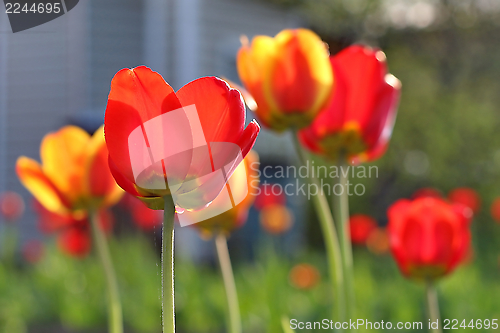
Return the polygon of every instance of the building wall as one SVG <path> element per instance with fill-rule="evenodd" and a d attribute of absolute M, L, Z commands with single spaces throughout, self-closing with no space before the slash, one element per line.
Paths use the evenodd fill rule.
<path fill-rule="evenodd" d="M 274 35 L 283 28 L 297 25 L 297 19 L 282 11 L 264 4 L 241 0 L 82 0 L 73 10 L 55 20 L 38 27 L 14 34 L 10 32 L 5 12 L 0 11 L 0 191 L 13 190 L 22 194 L 29 206 L 33 197 L 22 187 L 15 174 L 15 162 L 18 156 L 25 155 L 39 160 L 39 144 L 44 135 L 68 123 L 102 123 L 111 79 L 118 70 L 145 64 L 161 73 L 172 86 L 177 89 L 187 82 L 200 76 L 215 75 L 237 80 L 235 56 L 240 45 L 239 36 L 246 33 L 250 38 L 256 34 Z M 37 236 L 34 214 L 29 210 L 20 223 L 22 230 L 24 240 Z M 265 143 L 259 148 L 265 154 L 270 145 L 264 134 Z"/>
<path fill-rule="evenodd" d="M 15 174 L 15 163 L 18 156 L 23 155 L 39 160 L 39 144 L 45 134 L 56 129 L 65 124 L 72 114 L 77 113 L 86 103 L 86 80 L 85 75 L 86 57 L 78 40 L 85 36 L 86 6 L 82 5 L 66 15 L 38 27 L 14 34 L 10 30 L 7 17 L 4 11 L 0 11 L 0 53 L 2 57 L 0 61 L 0 116 L 1 126 L 0 147 L 1 154 L 0 165 L 0 190 L 12 190 L 23 194 L 29 209 L 33 198 L 21 185 Z M 21 235 L 24 240 L 37 236 L 34 214 L 28 209 L 20 225 L 23 231 Z"/>

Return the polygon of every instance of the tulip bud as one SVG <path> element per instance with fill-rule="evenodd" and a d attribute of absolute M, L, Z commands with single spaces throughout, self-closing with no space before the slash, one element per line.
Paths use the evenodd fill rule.
<path fill-rule="evenodd" d="M 329 52 L 327 47 L 315 33 L 306 29 L 298 29 L 294 30 L 284 30 L 274 37 L 262 36 L 256 36 L 249 46 L 247 38 L 242 39 L 242 46 L 238 53 L 237 60 L 237 67 L 240 78 L 246 88 L 251 94 L 257 105 L 255 112 L 260 121 L 266 126 L 274 130 L 281 131 L 291 128 L 302 128 L 309 125 L 330 97 L 333 80 L 333 75 L 328 58 Z"/>

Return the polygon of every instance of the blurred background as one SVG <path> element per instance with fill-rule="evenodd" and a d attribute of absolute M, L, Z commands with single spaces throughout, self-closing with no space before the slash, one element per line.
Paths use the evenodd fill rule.
<path fill-rule="evenodd" d="M 26 211 L 14 224 L 1 223 L 2 245 L 13 228 L 17 234 L 13 262 L 0 265 L 0 332 L 105 332 L 106 320 L 102 290 L 104 284 L 97 260 L 92 256 L 77 261 L 58 252 L 51 239 L 40 232 L 30 196 L 17 179 L 14 169 L 17 157 L 23 155 L 38 159 L 40 142 L 45 134 L 67 124 L 75 124 L 93 133 L 102 123 L 111 79 L 118 70 L 144 64 L 158 72 L 176 89 L 199 76 L 216 75 L 238 82 L 235 57 L 240 45 L 240 36 L 274 35 L 284 28 L 309 27 L 329 44 L 332 55 L 355 42 L 379 47 L 386 53 L 390 72 L 403 82 L 402 98 L 390 148 L 377 163 L 378 177 L 353 179 L 367 188 L 364 195 L 350 197 L 351 212 L 372 215 L 381 227 L 387 223 L 386 210 L 397 199 L 410 196 L 421 187 L 433 187 L 445 194 L 457 187 L 470 187 L 480 194 L 481 204 L 472 226 L 474 251 L 468 264 L 439 284 L 444 319 L 500 318 L 498 295 L 500 228 L 490 213 L 490 205 L 500 193 L 500 43 L 500 0 L 492 0 L 124 0 L 81 0 L 73 10 L 52 22 L 12 35 L 5 12 L 0 12 L 0 192 L 15 191 L 25 199 Z M 229 242 L 246 332 L 281 332 L 281 315 L 308 321 L 328 317 L 330 304 L 322 239 L 314 213 L 304 197 L 294 196 L 284 200 L 291 217 L 287 228 L 277 233 L 264 228 L 259 211 L 252 207 L 246 225 L 232 235 Z M 118 206 L 112 248 L 123 292 L 125 319 L 129 332 L 159 332 L 159 227 L 140 232 Z M 192 228 L 178 228 L 176 273 L 179 332 L 224 332 L 225 297 L 216 264 L 213 243 L 202 239 Z M 361 245 L 354 250 L 358 317 L 373 320 L 425 321 L 423 287 L 403 279 L 385 247 L 377 243 L 371 250 Z M 263 130 L 255 146 L 262 166 L 292 166 L 296 161 L 290 137 Z M 24 249 L 35 240 L 43 240 L 43 253 L 34 264 L 27 264 Z M 260 182 L 285 183 L 295 179 L 262 178 Z"/>

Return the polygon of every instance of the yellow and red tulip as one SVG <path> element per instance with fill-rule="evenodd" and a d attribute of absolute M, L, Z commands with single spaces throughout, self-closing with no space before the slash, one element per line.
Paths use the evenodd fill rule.
<path fill-rule="evenodd" d="M 96 210 L 113 205 L 121 198 L 123 192 L 116 184 L 107 165 L 107 157 L 108 153 L 104 138 L 102 126 L 92 137 L 83 130 L 75 126 L 65 126 L 56 132 L 47 134 L 42 141 L 40 150 L 41 164 L 30 158 L 22 156 L 18 158 L 16 165 L 16 171 L 21 182 L 47 210 L 62 215 L 72 215 L 77 218 L 85 216 L 89 210 Z"/>
<path fill-rule="evenodd" d="M 249 46 L 247 40 L 243 38 L 243 45 L 237 54 L 237 67 L 240 78 L 246 88 L 252 96 L 256 103 L 256 115 L 265 126 L 278 131 L 282 131 L 291 128 L 298 129 L 309 125 L 330 97 L 333 80 L 333 74 L 328 60 L 329 52 L 325 43 L 312 31 L 305 29 L 298 29 L 294 30 L 284 30 L 273 38 L 268 36 L 256 36 Z"/>
<path fill-rule="evenodd" d="M 254 151 L 250 151 L 245 158 L 243 162 L 238 166 L 229 180 L 227 185 L 230 189 L 232 197 L 240 197 L 247 193 L 244 199 L 238 204 L 232 208 L 214 217 L 204 220 L 192 225 L 198 229 L 203 236 L 209 237 L 217 233 L 229 234 L 236 229 L 242 227 L 246 221 L 248 216 L 248 212 L 254 201 L 258 190 L 258 184 L 259 180 L 257 170 L 251 165 L 258 162 L 258 155 Z M 231 197 L 227 196 L 218 196 L 210 205 L 211 210 L 220 207 L 226 207 L 231 204 Z M 190 217 L 195 221 L 199 221 L 203 210 L 190 212 Z"/>
<path fill-rule="evenodd" d="M 396 116 L 401 84 L 397 78 L 387 73 L 386 58 L 382 51 L 364 46 L 356 45 L 345 49 L 338 54 L 330 58 L 335 80 L 333 95 L 328 104 L 320 113 L 309 127 L 303 130 L 299 134 L 302 144 L 313 152 L 332 160 L 342 157 L 347 158 L 351 161 L 357 163 L 376 159 L 384 153 L 389 143 Z"/>

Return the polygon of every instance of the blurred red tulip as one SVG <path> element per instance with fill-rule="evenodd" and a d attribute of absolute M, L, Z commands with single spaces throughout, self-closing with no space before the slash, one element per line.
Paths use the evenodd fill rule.
<path fill-rule="evenodd" d="M 49 211 L 43 206 L 39 202 L 35 201 L 34 208 L 38 215 L 38 226 L 41 231 L 48 234 L 56 234 L 58 238 L 58 244 L 60 249 L 65 253 L 73 257 L 82 258 L 86 256 L 91 251 L 91 227 L 87 215 L 83 213 L 79 215 L 73 214 L 60 214 Z M 107 234 L 111 233 L 114 220 L 112 214 L 106 210 L 101 210 L 98 215 L 100 228 Z"/>
<path fill-rule="evenodd" d="M 377 229 L 377 222 L 371 217 L 367 215 L 361 214 L 357 214 L 350 216 L 349 223 L 350 232 L 352 244 L 357 245 L 365 245 L 368 238 L 373 230 Z"/>
<path fill-rule="evenodd" d="M 457 188 L 451 191 L 448 195 L 449 200 L 454 203 L 462 204 L 471 209 L 474 214 L 480 211 L 481 201 L 479 194 L 473 189 L 465 187 L 461 188 Z"/>
<path fill-rule="evenodd" d="M 23 258 L 29 263 L 34 264 L 38 262 L 43 258 L 44 254 L 44 246 L 42 242 L 38 240 L 30 240 L 23 245 L 22 252 Z"/>
<path fill-rule="evenodd" d="M 385 152 L 391 136 L 396 116 L 401 87 L 400 81 L 391 74 L 387 74 L 386 57 L 382 51 L 365 46 L 355 45 L 345 49 L 338 54 L 330 58 L 335 78 L 332 97 L 329 103 L 319 114 L 308 128 L 300 131 L 299 135 L 302 143 L 313 152 L 326 157 L 331 160 L 335 160 L 342 154 L 356 163 L 375 160 Z"/>
<path fill-rule="evenodd" d="M 69 255 L 73 257 L 80 258 L 87 256 L 91 249 L 91 236 L 88 229 L 84 227 L 75 227 L 77 226 L 63 230 L 58 237 L 58 245 L 61 250 Z"/>
<path fill-rule="evenodd" d="M 103 127 L 97 130 L 91 138 L 84 130 L 74 126 L 66 126 L 56 132 L 47 134 L 42 141 L 40 151 L 42 164 L 23 156 L 19 157 L 16 164 L 16 171 L 21 182 L 45 208 L 55 213 L 64 215 L 73 214 L 77 217 L 90 210 L 95 210 L 110 206 L 119 201 L 124 192 L 116 184 L 107 165 L 107 150 L 104 139 Z"/>
<path fill-rule="evenodd" d="M 282 186 L 279 186 L 279 192 L 276 190 L 273 191 L 273 187 L 272 184 L 267 183 L 260 186 L 257 197 L 256 197 L 254 205 L 257 210 L 261 210 L 267 206 L 276 205 L 286 205 L 286 197 L 282 190 Z"/>
<path fill-rule="evenodd" d="M 388 229 L 392 253 L 400 269 L 406 277 L 429 279 L 436 278 L 449 273 L 459 264 L 463 262 L 470 248 L 471 236 L 469 225 L 470 221 L 470 209 L 460 205 L 451 204 L 441 199 L 428 197 L 412 200 L 399 200 L 390 207 L 388 211 L 389 222 Z"/>
<path fill-rule="evenodd" d="M 23 198 L 16 192 L 6 191 L 0 195 L 0 212 L 3 218 L 8 222 L 13 222 L 17 220 L 21 217 L 24 212 L 25 206 Z"/>
<path fill-rule="evenodd" d="M 151 231 L 155 229 L 155 227 L 161 227 L 163 219 L 163 211 L 151 209 L 144 205 L 140 199 L 128 194 L 123 197 L 122 201 L 124 206 L 130 211 L 132 219 L 135 225 L 145 231 Z"/>
<path fill-rule="evenodd" d="M 412 199 L 423 198 L 421 197 L 426 197 L 443 198 L 443 196 L 441 192 L 434 188 L 429 187 L 425 188 L 422 188 L 414 192 L 412 196 Z"/>
<path fill-rule="evenodd" d="M 237 68 L 241 80 L 252 96 L 256 104 L 255 112 L 260 121 L 267 127 L 280 131 L 290 128 L 301 128 L 309 125 L 319 111 L 326 103 L 330 95 L 333 82 L 333 76 L 328 58 L 329 53 L 327 47 L 315 33 L 306 29 L 297 29 L 295 30 L 283 30 L 273 38 L 268 36 L 255 36 L 250 46 L 246 37 L 241 39 L 243 44 L 237 55 Z M 253 104 L 247 103 L 249 107 Z"/>
<path fill-rule="evenodd" d="M 491 211 L 490 209 L 491 215 L 495 221 L 500 223 L 500 198 L 495 198 L 491 206 Z"/>
<path fill-rule="evenodd" d="M 189 83 L 176 92 L 169 86 L 159 74 L 144 66 L 131 69 L 123 69 L 116 74 L 112 81 L 105 117 L 106 142 L 109 150 L 109 162 L 110 168 L 117 182 L 124 190 L 137 197 L 152 209 L 162 210 L 164 206 L 164 196 L 171 195 L 178 198 L 174 200 L 177 207 L 182 210 L 190 210 L 201 209 L 214 200 L 226 184 L 214 171 L 217 167 L 211 163 L 223 165 L 235 161 L 233 154 L 244 158 L 253 146 L 259 131 L 259 125 L 253 120 L 245 129 L 245 108 L 239 91 L 230 88 L 226 82 L 214 77 L 204 77 Z M 233 172 L 237 165 L 233 162 L 227 176 Z M 216 152 L 217 160 L 213 157 Z"/>
<path fill-rule="evenodd" d="M 320 274 L 317 268 L 309 264 L 304 263 L 298 264 L 292 268 L 289 275 L 289 279 L 292 286 L 298 289 L 306 290 L 315 287 L 319 283 L 320 279 Z"/>

